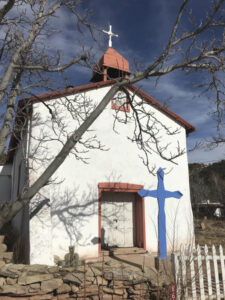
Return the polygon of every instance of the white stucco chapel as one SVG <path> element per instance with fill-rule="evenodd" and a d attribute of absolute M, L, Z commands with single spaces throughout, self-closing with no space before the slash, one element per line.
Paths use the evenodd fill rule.
<path fill-rule="evenodd" d="M 70 245 L 74 245 L 76 251 L 82 259 L 95 259 L 105 250 L 115 247 L 138 247 L 154 253 L 158 253 L 158 203 L 156 198 L 142 197 L 137 193 L 141 189 L 157 190 L 157 169 L 162 168 L 165 173 L 164 182 L 166 189 L 173 191 L 180 190 L 183 196 L 179 199 L 170 198 L 165 201 L 167 253 L 179 248 L 181 244 L 190 244 L 194 239 L 192 210 L 190 199 L 188 164 L 186 150 L 186 141 L 188 134 L 195 131 L 195 127 L 165 107 L 158 101 L 146 93 L 137 85 L 128 85 L 116 93 L 102 113 L 93 123 L 80 142 L 59 168 L 49 184 L 41 189 L 39 193 L 31 200 L 26 222 L 29 245 L 29 263 L 33 263 L 54 265 L 56 258 L 63 259 Z M 130 73 L 129 62 L 113 48 L 110 44 L 84 85 L 76 87 L 69 87 L 63 90 L 43 94 L 27 99 L 32 107 L 23 140 L 20 141 L 7 163 L 7 172 L 11 172 L 13 178 L 9 188 L 15 191 L 22 190 L 25 183 L 21 178 L 28 173 L 30 185 L 34 182 L 61 148 L 66 139 L 81 123 L 85 115 L 99 103 L 117 80 L 122 77 L 129 77 Z M 138 123 L 132 105 L 139 111 L 144 128 L 157 136 L 156 140 L 143 131 L 142 140 L 148 150 L 144 152 L 138 139 Z M 178 151 L 182 154 L 172 160 L 166 159 Z M 10 192 L 9 196 L 14 202 L 17 192 Z M 52 118 L 48 108 L 49 106 L 56 118 Z M 29 169 L 26 170 L 25 160 L 29 162 Z"/>

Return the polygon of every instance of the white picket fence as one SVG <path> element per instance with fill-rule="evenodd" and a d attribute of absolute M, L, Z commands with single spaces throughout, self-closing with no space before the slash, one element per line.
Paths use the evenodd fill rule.
<path fill-rule="evenodd" d="M 182 245 L 181 249 L 180 254 L 174 254 L 174 267 L 176 283 L 176 293 L 177 299 L 202 299 L 225 299 L 225 268 L 224 263 L 225 257 L 223 254 L 223 249 L 221 245 L 219 247 L 219 253 L 217 256 L 215 245 L 208 247 L 206 244 L 203 248 L 198 245 L 194 250 L 192 245 L 186 250 Z"/>

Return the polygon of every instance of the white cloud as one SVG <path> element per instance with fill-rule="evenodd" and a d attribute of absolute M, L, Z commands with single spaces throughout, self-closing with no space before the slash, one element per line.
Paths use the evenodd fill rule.
<path fill-rule="evenodd" d="M 223 145 L 220 146 L 210 151 L 198 150 L 188 153 L 188 159 L 189 163 L 195 163 L 193 162 L 203 163 L 207 163 L 205 164 L 212 163 L 218 161 L 219 161 L 225 158 L 225 146 Z"/>

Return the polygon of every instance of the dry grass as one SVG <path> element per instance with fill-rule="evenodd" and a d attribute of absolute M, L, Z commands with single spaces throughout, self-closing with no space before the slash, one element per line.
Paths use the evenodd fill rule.
<path fill-rule="evenodd" d="M 208 246 L 213 245 L 217 246 L 222 245 L 224 250 L 225 248 L 225 220 L 223 219 L 197 219 L 196 217 L 195 222 L 195 233 L 196 245 L 198 244 L 202 246 L 203 245 L 207 244 Z M 202 228 L 201 223 L 203 222 L 205 226 L 205 229 L 202 229 L 204 226 Z"/>

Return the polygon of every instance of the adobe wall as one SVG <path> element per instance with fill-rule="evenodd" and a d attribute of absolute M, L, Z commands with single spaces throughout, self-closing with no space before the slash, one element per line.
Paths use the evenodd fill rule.
<path fill-rule="evenodd" d="M 54 183 L 41 189 L 39 196 L 35 196 L 32 202 L 36 203 L 45 199 L 50 199 L 50 207 L 46 206 L 30 221 L 30 263 L 37 263 L 54 264 L 53 259 L 55 254 L 62 258 L 65 254 L 69 245 L 76 245 L 76 250 L 82 258 L 89 259 L 99 257 L 99 193 L 98 184 L 104 182 L 116 182 L 143 185 L 145 189 L 157 189 L 157 176 L 151 175 L 140 157 L 144 155 L 135 143 L 131 142 L 134 130 L 134 122 L 128 119 L 127 124 L 117 123 L 115 132 L 113 128 L 116 111 L 111 109 L 111 102 L 93 124 L 90 131 L 84 134 L 83 140 L 88 140 L 95 134 L 105 147 L 105 151 L 93 149 L 86 153 L 81 143 L 77 145 L 77 156 L 81 155 L 84 159 L 88 157 L 86 165 L 72 153 L 68 156 L 53 176 Z M 161 158 L 152 150 L 149 158 L 151 166 L 155 167 L 155 172 L 160 166 L 165 170 L 165 188 L 170 191 L 179 190 L 183 195 L 181 199 L 166 199 L 165 205 L 167 229 L 167 241 L 168 253 L 179 248 L 181 244 L 188 244 L 193 242 L 193 218 L 190 200 L 188 166 L 186 153 L 176 159 L 174 164 Z M 48 109 L 41 103 L 34 104 L 33 113 L 39 115 L 38 126 L 33 121 L 32 136 L 38 137 L 42 140 L 49 136 L 51 140 L 47 139 L 43 153 L 43 159 L 38 165 L 34 159 L 33 164 L 35 172 L 31 169 L 30 176 L 30 185 L 45 170 L 44 159 L 48 154 L 50 158 L 57 154 L 63 144 L 56 139 L 65 140 L 67 136 L 63 136 L 62 132 L 71 133 L 78 125 L 71 115 L 74 111 L 68 111 L 62 104 L 74 97 L 69 95 L 67 99 L 58 99 L 46 101 L 60 121 L 61 131 L 53 121 Z M 176 152 L 178 148 L 186 150 L 186 133 L 185 129 L 152 106 L 151 111 L 152 115 L 171 130 L 178 133 L 169 135 L 162 131 L 162 139 L 168 155 Z M 144 200 L 145 208 L 146 247 L 149 252 L 158 252 L 158 246 L 158 209 L 157 198 L 146 197 Z M 106 87 L 86 92 L 79 96 L 81 101 L 83 97 L 96 103 L 102 99 L 110 87 Z M 35 149 L 35 140 L 30 147 L 31 151 Z M 75 98 L 75 104 L 80 99 Z M 135 96 L 138 103 L 138 96 Z M 150 110 L 149 105 L 146 110 Z"/>

